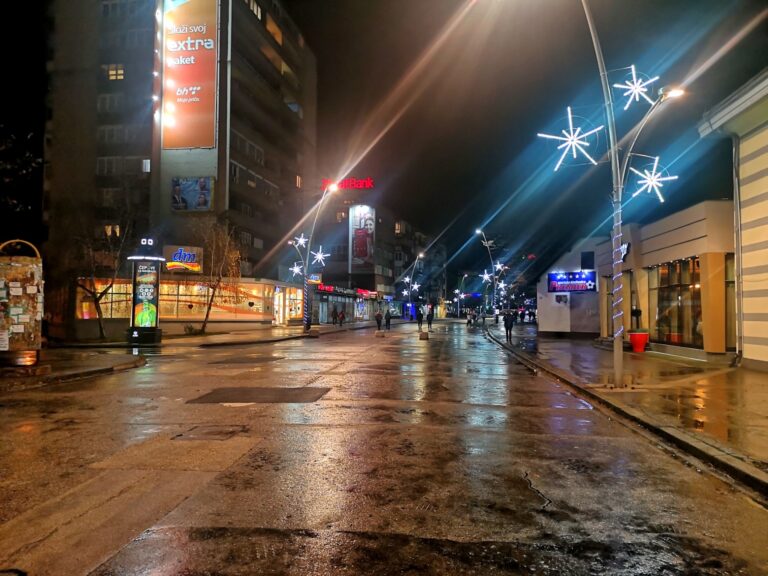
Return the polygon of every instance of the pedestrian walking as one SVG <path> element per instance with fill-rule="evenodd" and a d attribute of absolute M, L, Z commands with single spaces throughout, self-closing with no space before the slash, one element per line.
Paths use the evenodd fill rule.
<path fill-rule="evenodd" d="M 417 322 L 419 331 L 422 331 L 422 327 L 424 316 L 424 315 L 420 307 L 417 311 Z"/>
<path fill-rule="evenodd" d="M 486 314 L 484 310 L 481 314 L 482 325 L 484 328 L 486 321 Z"/>
<path fill-rule="evenodd" d="M 345 315 L 343 310 L 341 310 L 338 315 L 339 326 L 341 327 L 342 326 L 345 319 Z"/>
<path fill-rule="evenodd" d="M 432 308 L 431 307 L 426 317 L 427 321 L 428 331 L 432 331 L 432 324 L 434 317 L 434 312 Z"/>
<path fill-rule="evenodd" d="M 332 312 L 331 317 L 332 315 L 332 322 L 334 326 L 337 324 L 339 316 L 336 306 L 334 306 Z"/>
<path fill-rule="evenodd" d="M 388 309 L 384 317 L 386 330 L 390 330 L 391 320 L 391 314 L 389 309 Z"/>
<path fill-rule="evenodd" d="M 512 330 L 514 325 L 514 320 L 512 315 L 508 309 L 504 315 L 503 320 L 506 336 L 506 342 L 511 343 Z"/>
<path fill-rule="evenodd" d="M 382 327 L 382 322 L 383 316 L 380 309 L 379 309 L 375 315 L 375 318 L 377 326 L 377 330 L 380 331 Z"/>

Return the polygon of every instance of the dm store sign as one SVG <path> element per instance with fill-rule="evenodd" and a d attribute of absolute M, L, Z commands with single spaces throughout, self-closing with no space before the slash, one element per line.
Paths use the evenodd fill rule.
<path fill-rule="evenodd" d="M 192 246 L 180 246 L 166 245 L 163 249 L 163 255 L 166 261 L 166 269 L 171 272 L 198 273 L 202 273 L 203 257 L 203 248 Z"/>
<path fill-rule="evenodd" d="M 596 278 L 596 272 L 593 270 L 584 270 L 573 272 L 554 272 L 548 274 L 548 292 L 552 293 L 559 292 L 571 292 L 596 291 L 597 287 Z"/>

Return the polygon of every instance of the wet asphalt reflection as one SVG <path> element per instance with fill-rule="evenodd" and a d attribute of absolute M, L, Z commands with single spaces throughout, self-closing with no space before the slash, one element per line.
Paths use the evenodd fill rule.
<path fill-rule="evenodd" d="M 31 574 L 162 575 L 223 574 L 480 574 L 768 574 L 768 512 L 718 479 L 687 466 L 556 383 L 529 372 L 476 330 L 459 323 L 438 323 L 428 342 L 419 340 L 414 326 L 398 327 L 381 340 L 369 330 L 250 347 L 181 350 L 151 358 L 148 365 L 137 370 L 0 397 L 0 570 L 17 569 Z M 299 402 L 274 401 L 297 396 L 279 389 L 322 388 Z M 226 387 L 225 402 L 207 403 L 197 400 Z"/>

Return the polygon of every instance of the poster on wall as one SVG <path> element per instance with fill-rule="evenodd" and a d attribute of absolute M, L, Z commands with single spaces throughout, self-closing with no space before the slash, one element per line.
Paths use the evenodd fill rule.
<path fill-rule="evenodd" d="M 158 324 L 159 267 L 161 262 L 155 261 L 136 261 L 134 267 L 132 312 L 131 327 L 156 328 Z"/>
<path fill-rule="evenodd" d="M 162 148 L 166 149 L 215 148 L 218 63 L 218 0 L 164 0 L 163 30 Z"/>
<path fill-rule="evenodd" d="M 596 271 L 592 270 L 584 270 L 572 272 L 554 272 L 548 274 L 548 293 L 561 292 L 594 292 L 597 290 L 596 275 Z"/>
<path fill-rule="evenodd" d="M 171 211 L 178 212 L 209 211 L 213 209 L 213 198 L 215 181 L 214 177 L 208 176 L 206 177 L 174 177 L 171 181 Z"/>
<path fill-rule="evenodd" d="M 41 346 L 41 327 L 43 312 L 43 279 L 42 260 L 38 258 L 14 256 L 12 257 L 0 256 L 0 351 L 40 350 Z"/>
<path fill-rule="evenodd" d="M 348 270 L 349 274 L 358 273 L 372 273 L 374 269 L 375 221 L 375 209 L 366 205 L 352 205 L 349 211 L 349 263 Z"/>

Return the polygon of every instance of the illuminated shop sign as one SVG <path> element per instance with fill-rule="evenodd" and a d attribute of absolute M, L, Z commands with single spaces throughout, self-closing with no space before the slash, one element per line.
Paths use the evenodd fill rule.
<path fill-rule="evenodd" d="M 162 111 L 162 145 L 163 149 L 215 148 L 218 60 L 218 2 L 214 0 L 164 0 L 163 70 Z"/>
<path fill-rule="evenodd" d="M 134 269 L 131 326 L 135 328 L 156 328 L 158 324 L 158 307 L 160 262 L 155 260 L 151 261 L 135 261 Z"/>
<path fill-rule="evenodd" d="M 320 273 L 310 273 L 307 277 L 307 283 L 310 284 L 322 284 L 322 274 Z"/>
<path fill-rule="evenodd" d="M 359 288 L 357 289 L 356 290 L 356 294 L 361 297 L 363 298 L 376 299 L 377 297 L 377 292 L 375 291 L 371 291 L 364 289 Z"/>
<path fill-rule="evenodd" d="M 203 250 L 201 247 L 187 246 L 164 246 L 163 251 L 163 255 L 166 260 L 166 270 L 173 272 L 182 272 L 201 273 L 203 262 Z"/>
<path fill-rule="evenodd" d="M 338 182 L 335 182 L 339 189 L 374 189 L 374 182 L 372 177 L 362 179 L 354 178 L 346 178 Z M 324 190 L 333 184 L 334 184 L 334 181 L 329 179 L 323 179 L 321 187 Z"/>
<path fill-rule="evenodd" d="M 348 252 L 349 256 L 348 267 L 348 273 L 372 273 L 374 269 L 374 254 L 376 213 L 374 208 L 366 205 L 352 205 L 349 212 L 349 243 Z"/>
<path fill-rule="evenodd" d="M 548 274 L 548 292 L 552 293 L 557 292 L 568 292 L 597 291 L 596 273 L 593 269 L 573 272 L 554 272 Z"/>
<path fill-rule="evenodd" d="M 329 293 L 334 293 L 348 295 L 353 296 L 357 293 L 353 290 L 341 287 L 330 285 L 326 285 L 321 283 L 316 286 L 317 291 Z"/>

